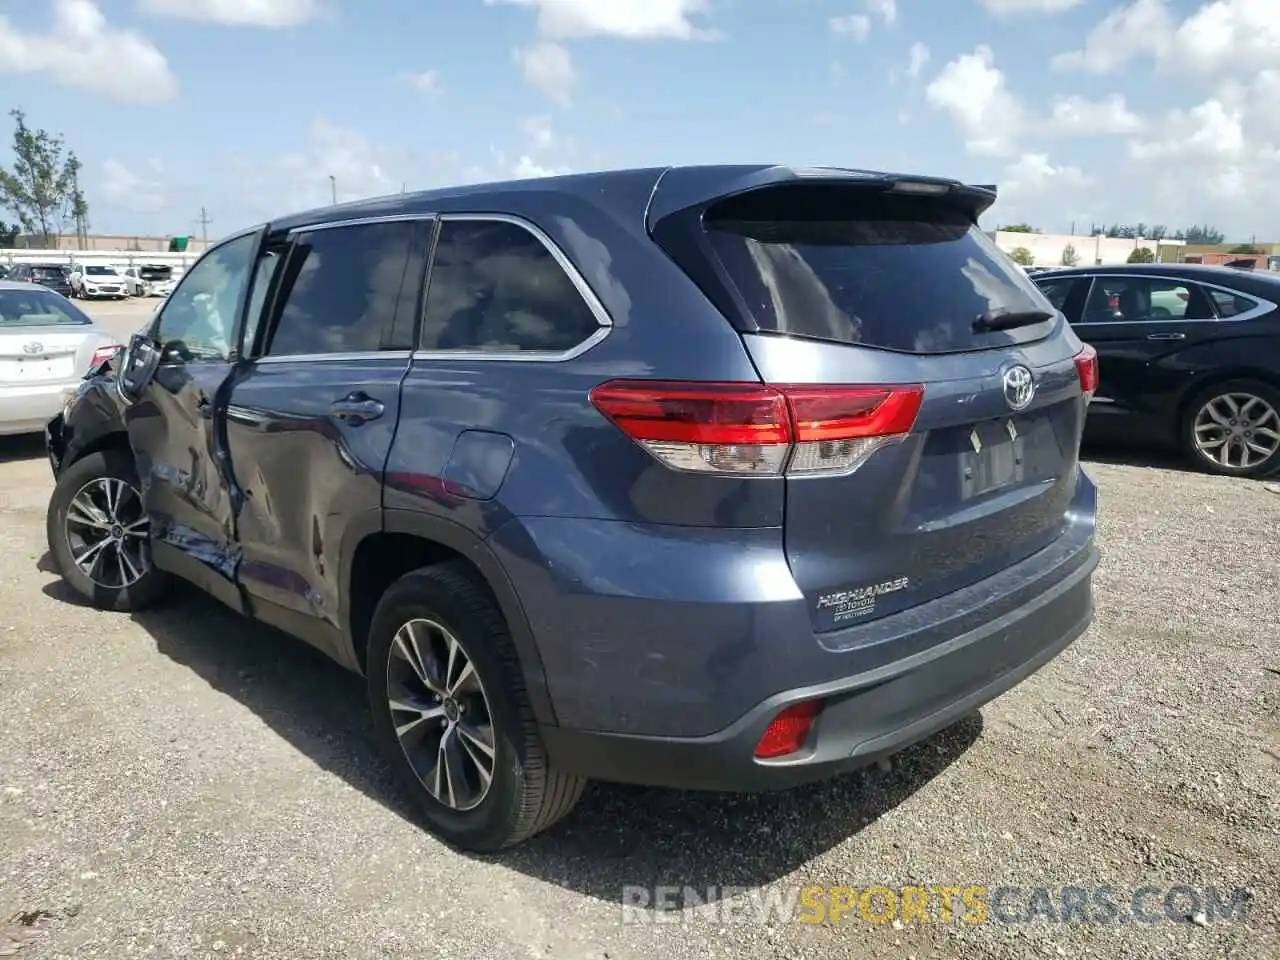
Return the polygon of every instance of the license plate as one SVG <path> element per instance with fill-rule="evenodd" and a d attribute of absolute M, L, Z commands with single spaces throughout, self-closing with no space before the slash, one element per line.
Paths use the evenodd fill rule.
<path fill-rule="evenodd" d="M 21 383 L 71 379 L 75 376 L 74 357 L 66 357 L 10 360 L 0 361 L 0 381 Z"/>
<path fill-rule="evenodd" d="M 1023 479 L 1025 458 L 1022 438 L 1011 420 L 975 426 L 969 436 L 969 449 L 961 459 L 962 474 L 961 483 L 965 499 L 977 497 L 1019 482 Z"/>

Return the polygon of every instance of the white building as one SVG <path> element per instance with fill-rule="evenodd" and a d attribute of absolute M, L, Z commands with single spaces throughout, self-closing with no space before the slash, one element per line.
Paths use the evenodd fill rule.
<path fill-rule="evenodd" d="M 1076 264 L 1081 266 L 1125 263 L 1136 247 L 1148 247 L 1159 262 L 1180 262 L 1185 241 L 1166 239 L 1159 240 L 1115 238 L 1096 236 L 1036 234 L 1009 231 L 995 231 L 990 234 L 1001 249 L 1008 253 L 1020 247 L 1028 250 L 1034 258 L 1034 266 L 1064 266 L 1064 253 L 1068 247 L 1073 248 L 1077 258 Z"/>

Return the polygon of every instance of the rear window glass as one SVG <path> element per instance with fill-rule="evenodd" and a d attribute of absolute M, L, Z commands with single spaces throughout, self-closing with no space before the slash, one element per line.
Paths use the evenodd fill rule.
<path fill-rule="evenodd" d="M 761 330 L 911 353 L 945 353 L 999 346 L 1044 337 L 1052 327 L 1049 321 L 998 332 L 974 332 L 977 318 L 997 312 L 1055 311 L 1024 272 L 973 224 L 966 211 L 933 198 L 878 195 L 829 189 L 823 190 L 770 190 L 729 200 L 710 210 L 703 222 L 716 253 L 747 302 Z"/>
<path fill-rule="evenodd" d="M 31 276 L 38 279 L 56 279 L 65 277 L 66 273 L 65 269 L 61 267 L 39 266 L 34 266 L 30 268 Z"/>
<path fill-rule="evenodd" d="M 54 294 L 36 290 L 28 291 L 0 290 L 0 328 L 7 329 L 18 327 L 58 325 L 84 325 L 90 322 L 88 317 L 77 309 L 72 303 Z"/>
<path fill-rule="evenodd" d="M 142 267 L 139 272 L 140 278 L 146 280 L 168 280 L 172 274 L 171 268 L 165 267 Z"/>

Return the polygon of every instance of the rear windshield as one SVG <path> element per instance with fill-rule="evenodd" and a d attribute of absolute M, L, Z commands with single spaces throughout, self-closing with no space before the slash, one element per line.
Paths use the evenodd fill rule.
<path fill-rule="evenodd" d="M 37 266 L 31 267 L 31 274 L 33 278 L 40 279 L 57 279 L 65 277 L 66 273 L 63 267 L 55 266 Z"/>
<path fill-rule="evenodd" d="M 140 278 L 146 280 L 166 280 L 171 277 L 172 271 L 170 267 L 142 267 L 140 270 Z"/>
<path fill-rule="evenodd" d="M 985 348 L 1042 338 L 1052 329 L 1052 321 L 1000 332 L 974 332 L 974 322 L 982 315 L 1007 312 L 1054 311 L 1025 273 L 973 224 L 967 212 L 933 198 L 894 196 L 828 188 L 796 188 L 762 191 L 725 201 L 709 211 L 703 222 L 714 250 L 746 301 L 760 330 L 910 353 L 944 353 Z"/>
<path fill-rule="evenodd" d="M 90 319 L 70 302 L 54 293 L 41 290 L 0 290 L 0 330 L 18 327 L 62 325 L 84 325 L 90 323 Z"/>

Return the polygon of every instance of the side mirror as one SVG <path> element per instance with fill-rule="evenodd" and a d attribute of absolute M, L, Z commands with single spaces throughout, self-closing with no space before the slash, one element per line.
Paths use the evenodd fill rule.
<path fill-rule="evenodd" d="M 150 338 L 142 334 L 133 334 L 126 348 L 120 370 L 117 376 L 118 389 L 128 402 L 136 402 L 151 379 L 159 365 L 161 357 L 161 352 L 157 344 Z"/>

